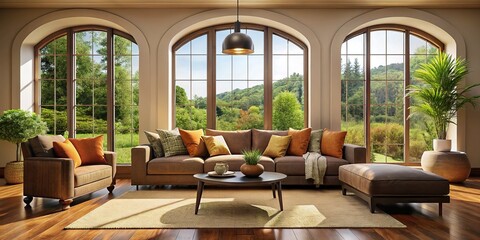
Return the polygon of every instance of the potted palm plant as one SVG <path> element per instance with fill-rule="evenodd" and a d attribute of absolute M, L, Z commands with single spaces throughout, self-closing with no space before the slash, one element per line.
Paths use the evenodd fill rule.
<path fill-rule="evenodd" d="M 445 53 L 441 52 L 427 63 L 421 65 L 419 69 L 415 72 L 415 77 L 421 81 L 421 84 L 409 86 L 409 96 L 417 100 L 411 107 L 411 116 L 414 114 L 422 114 L 430 118 L 433 122 L 434 129 L 436 134 L 436 139 L 433 140 L 433 145 L 434 151 L 450 151 L 451 147 L 451 140 L 446 139 L 448 125 L 456 123 L 451 119 L 456 116 L 458 110 L 468 104 L 475 106 L 475 102 L 480 96 L 476 95 L 469 95 L 470 90 L 480 85 L 479 83 L 463 87 L 459 85 L 462 80 L 468 73 L 467 62 L 463 59 L 455 58 Z"/>
<path fill-rule="evenodd" d="M 12 109 L 4 112 L 2 116 L 0 116 L 0 140 L 5 140 L 16 144 L 16 160 L 6 164 L 4 171 L 5 179 L 8 184 L 23 183 L 23 161 L 21 161 L 21 155 L 20 144 L 26 141 L 30 138 L 34 137 L 47 131 L 47 126 L 45 122 L 43 122 L 39 116 L 32 112 L 19 109 Z"/>
<path fill-rule="evenodd" d="M 255 149 L 253 150 L 245 150 L 241 152 L 244 156 L 245 163 L 240 167 L 240 171 L 247 177 L 257 177 L 263 173 L 264 169 L 263 165 L 259 164 L 258 162 L 260 159 L 262 154 L 259 150 Z"/>

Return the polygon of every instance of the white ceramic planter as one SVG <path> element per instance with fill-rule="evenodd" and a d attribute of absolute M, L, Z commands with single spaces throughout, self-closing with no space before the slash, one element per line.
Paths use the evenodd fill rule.
<path fill-rule="evenodd" d="M 433 142 L 433 149 L 434 151 L 443 152 L 450 152 L 451 150 L 451 140 L 449 139 L 434 139 Z"/>

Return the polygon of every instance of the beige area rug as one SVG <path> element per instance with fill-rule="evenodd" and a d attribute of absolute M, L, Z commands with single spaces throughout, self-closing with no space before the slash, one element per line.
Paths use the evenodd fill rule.
<path fill-rule="evenodd" d="M 146 190 L 128 192 L 118 198 L 111 200 L 69 225 L 64 229 L 130 229 L 153 228 L 328 228 L 402 228 L 407 227 L 389 215 L 378 210 L 375 214 L 371 214 L 366 203 L 353 195 L 343 196 L 340 190 L 324 189 L 283 189 L 284 211 L 279 211 L 278 199 L 273 198 L 271 189 L 213 188 L 207 186 L 204 191 L 198 215 L 194 214 L 196 190 L 190 189 Z"/>

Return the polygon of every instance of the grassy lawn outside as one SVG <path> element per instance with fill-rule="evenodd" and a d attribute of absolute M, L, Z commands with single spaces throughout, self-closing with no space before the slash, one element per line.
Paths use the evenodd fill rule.
<path fill-rule="evenodd" d="M 117 164 L 130 164 L 131 162 L 131 148 L 135 146 L 139 145 L 139 135 L 137 134 L 132 135 L 128 134 L 116 134 L 115 137 L 115 151 L 117 155 Z M 100 134 L 77 134 L 76 137 L 79 138 L 88 138 L 97 136 Z M 103 146 L 105 151 L 107 147 L 106 135 L 104 135 L 104 141 Z"/>
<path fill-rule="evenodd" d="M 375 155 L 375 160 L 371 162 L 378 163 L 403 163 L 404 161 L 400 159 L 393 159 L 392 157 L 388 156 L 378 153 L 373 153 L 374 157 Z"/>

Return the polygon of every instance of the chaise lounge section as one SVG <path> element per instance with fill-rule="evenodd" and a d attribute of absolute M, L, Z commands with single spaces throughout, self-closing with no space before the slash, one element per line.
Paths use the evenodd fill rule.
<path fill-rule="evenodd" d="M 287 131 L 260 130 L 222 131 L 207 129 L 206 135 L 215 136 L 222 135 L 229 148 L 232 155 L 225 155 L 203 158 L 186 155 L 180 155 L 176 156 L 155 158 L 151 144 L 145 144 L 132 148 L 132 185 L 196 185 L 198 181 L 192 177 L 197 173 L 206 173 L 212 170 L 217 162 L 227 162 L 230 170 L 239 171 L 240 167 L 244 162 L 241 152 L 245 150 L 257 149 L 263 152 L 267 146 L 272 135 L 287 136 Z M 302 156 L 285 156 L 272 159 L 263 155 L 259 163 L 265 167 L 265 171 L 280 172 L 286 174 L 287 178 L 281 183 L 288 185 L 313 185 L 313 179 L 305 179 L 305 162 Z M 366 147 L 349 144 L 343 145 L 343 158 L 338 158 L 329 156 L 325 156 L 327 161 L 327 168 L 324 180 L 324 185 L 339 185 L 342 183 L 338 180 L 339 166 L 356 163 L 366 163 Z"/>

